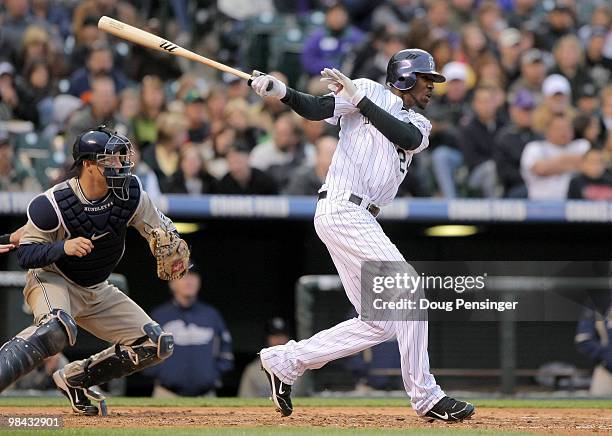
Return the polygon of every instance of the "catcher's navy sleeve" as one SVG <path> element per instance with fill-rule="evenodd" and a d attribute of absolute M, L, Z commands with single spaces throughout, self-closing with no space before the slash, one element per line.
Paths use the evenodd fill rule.
<path fill-rule="evenodd" d="M 397 146 L 405 150 L 415 150 L 422 144 L 423 135 L 417 127 L 411 123 L 405 122 L 395 117 L 371 101 L 368 97 L 364 97 L 357 105 L 363 115 L 369 119 L 373 126 L 383 134 L 390 141 Z"/>
<path fill-rule="evenodd" d="M 64 249 L 64 241 L 58 241 L 50 244 L 38 244 L 34 243 L 30 244 L 23 244 L 18 247 L 17 252 L 18 261 L 21 268 L 25 269 L 40 268 L 50 265 L 66 255 Z"/>
<path fill-rule="evenodd" d="M 318 121 L 333 117 L 335 105 L 335 99 L 331 96 L 315 96 L 297 91 L 287 86 L 285 98 L 284 96 L 281 101 L 291 107 L 296 113 L 309 120 Z"/>

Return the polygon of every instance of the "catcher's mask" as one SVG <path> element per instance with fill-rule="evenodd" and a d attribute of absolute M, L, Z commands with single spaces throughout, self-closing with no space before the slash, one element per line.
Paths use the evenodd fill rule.
<path fill-rule="evenodd" d="M 129 199 L 129 186 L 131 175 L 131 170 L 134 165 L 133 158 L 135 153 L 132 145 L 129 139 L 123 135 L 110 131 L 104 126 L 100 126 L 94 130 L 87 131 L 78 137 L 74 145 L 73 150 L 74 166 L 80 165 L 83 160 L 90 160 L 95 162 L 102 170 L 102 174 L 106 179 L 107 186 L 113 193 L 118 198 L 125 201 Z"/>

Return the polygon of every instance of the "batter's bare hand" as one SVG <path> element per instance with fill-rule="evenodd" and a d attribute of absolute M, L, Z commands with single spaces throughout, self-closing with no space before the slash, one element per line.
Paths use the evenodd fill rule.
<path fill-rule="evenodd" d="M 365 96 L 364 91 L 360 89 L 354 84 L 352 80 L 335 68 L 333 69 L 326 68 L 320 72 L 322 77 L 320 80 L 328 83 L 328 88 L 333 92 L 356 106 Z"/>
<path fill-rule="evenodd" d="M 83 257 L 89 254 L 93 248 L 93 243 L 89 239 L 82 237 L 78 237 L 65 241 L 64 246 L 64 251 L 68 256 L 72 256 Z"/>
<path fill-rule="evenodd" d="M 259 75 L 252 79 L 251 86 L 256 93 L 262 97 L 272 97 L 276 98 L 281 99 L 286 96 L 286 85 L 281 81 L 273 76 L 263 74 L 265 75 Z M 269 90 L 269 84 L 272 84 L 272 86 Z"/>

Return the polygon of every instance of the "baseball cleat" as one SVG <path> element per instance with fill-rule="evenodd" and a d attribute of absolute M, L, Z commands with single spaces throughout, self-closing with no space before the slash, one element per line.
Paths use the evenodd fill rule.
<path fill-rule="evenodd" d="M 469 418 L 474 414 L 475 410 L 474 406 L 470 403 L 456 400 L 450 397 L 445 396 L 431 409 L 421 418 L 431 423 L 435 420 L 440 420 L 446 422 L 459 422 Z"/>
<path fill-rule="evenodd" d="M 69 385 L 67 381 L 63 370 L 57 370 L 52 376 L 58 390 L 67 397 L 70 401 L 72 409 L 75 413 L 88 416 L 99 415 L 99 408 L 91 403 L 90 399 L 94 399 L 95 401 L 99 401 L 105 412 L 106 410 L 106 405 L 103 397 L 100 392 L 82 388 L 76 388 Z"/>
<path fill-rule="evenodd" d="M 266 364 L 260 355 L 261 367 L 264 372 L 265 372 L 270 384 L 271 390 L 271 397 L 281 415 L 285 417 L 292 415 L 293 409 L 291 399 L 291 386 L 282 382 L 272 371 Z"/>

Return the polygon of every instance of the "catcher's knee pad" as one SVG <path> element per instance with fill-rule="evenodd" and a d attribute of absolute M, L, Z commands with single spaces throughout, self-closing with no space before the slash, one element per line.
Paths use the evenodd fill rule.
<path fill-rule="evenodd" d="M 173 337 L 171 333 L 165 333 L 157 323 L 149 323 L 142 328 L 146 335 L 142 337 L 130 345 L 115 345 L 87 359 L 80 364 L 65 368 L 65 375 L 69 384 L 74 387 L 88 388 L 92 386 L 105 383 L 115 378 L 126 376 L 158 363 L 171 355 L 174 347 Z"/>
<path fill-rule="evenodd" d="M 30 327 L 3 345 L 0 349 L 0 392 L 21 377 L 42 363 L 45 358 L 52 356 L 63 350 L 68 344 L 72 345 L 76 342 L 77 328 L 76 323 L 69 314 L 60 309 L 54 309 L 51 313 L 41 320 L 38 325 Z"/>

